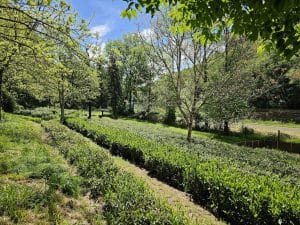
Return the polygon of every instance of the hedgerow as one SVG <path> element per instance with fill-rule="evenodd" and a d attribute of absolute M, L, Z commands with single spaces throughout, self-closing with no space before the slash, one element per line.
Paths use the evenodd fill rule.
<path fill-rule="evenodd" d="M 256 149 L 233 145 L 218 141 L 202 138 L 198 136 L 204 134 L 195 132 L 192 143 L 186 142 L 186 132 L 185 130 L 172 127 L 166 127 L 159 124 L 155 124 L 135 121 L 134 120 L 122 119 L 114 120 L 106 117 L 99 119 L 92 119 L 93 123 L 108 127 L 113 127 L 134 133 L 156 142 L 176 146 L 182 150 L 201 155 L 201 158 L 214 159 L 224 162 L 244 170 L 257 174 L 266 175 L 273 174 L 279 176 L 281 180 L 290 183 L 300 185 L 300 155 L 289 153 L 277 150 L 260 148 Z"/>
<path fill-rule="evenodd" d="M 148 187 L 140 180 L 119 168 L 113 161 L 108 152 L 87 140 L 82 136 L 55 122 L 51 121 L 42 123 L 50 135 L 54 145 L 69 161 L 75 165 L 79 174 L 85 178 L 85 185 L 87 190 L 91 193 L 92 197 L 103 197 L 105 201 L 104 212 L 105 217 L 109 224 L 114 224 L 118 225 L 127 224 L 156 224 L 173 225 L 192 224 L 181 212 L 176 211 L 154 196 Z"/>
<path fill-rule="evenodd" d="M 275 175 L 266 176 L 252 173 L 245 171 L 213 158 L 210 159 L 206 157 L 202 158 L 200 154 L 191 152 L 183 151 L 176 147 L 157 143 L 149 140 L 134 133 L 115 128 L 103 126 L 81 119 L 70 118 L 65 121 L 67 126 L 80 132 L 86 136 L 91 138 L 99 144 L 110 148 L 111 152 L 133 161 L 147 169 L 156 176 L 172 185 L 189 192 L 196 201 L 208 207 L 214 212 L 220 216 L 233 224 L 300 224 L 300 193 L 299 186 L 283 182 Z"/>

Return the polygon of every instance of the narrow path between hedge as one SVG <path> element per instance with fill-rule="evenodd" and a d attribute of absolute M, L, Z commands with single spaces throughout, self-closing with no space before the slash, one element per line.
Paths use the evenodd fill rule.
<path fill-rule="evenodd" d="M 158 197 L 162 198 L 167 200 L 169 204 L 174 205 L 186 212 L 197 224 L 202 224 L 205 222 L 211 221 L 208 225 L 213 225 L 213 224 L 217 225 L 226 224 L 226 223 L 217 219 L 214 215 L 191 200 L 187 193 L 178 190 L 162 182 L 155 178 L 149 176 L 148 171 L 137 166 L 127 161 L 120 157 L 114 156 L 113 157 L 116 163 L 126 171 L 132 174 L 141 178 L 154 192 Z"/>

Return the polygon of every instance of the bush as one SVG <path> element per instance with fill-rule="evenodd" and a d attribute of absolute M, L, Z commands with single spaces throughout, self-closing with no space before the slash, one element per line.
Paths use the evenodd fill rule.
<path fill-rule="evenodd" d="M 69 118 L 66 122 L 69 127 L 78 131 L 91 138 L 99 144 L 110 147 L 112 153 L 116 154 L 135 162 L 147 169 L 157 177 L 178 188 L 186 190 L 198 202 L 208 207 L 217 214 L 233 224 L 265 224 L 274 225 L 282 221 L 281 224 L 296 224 L 300 223 L 300 195 L 299 186 L 281 182 L 277 176 L 265 176 L 257 174 L 253 174 L 247 171 L 243 171 L 220 161 L 213 159 L 202 158 L 196 153 L 183 151 L 173 146 L 160 144 L 146 139 L 133 133 L 115 128 L 96 125 L 82 119 Z"/>
<path fill-rule="evenodd" d="M 176 122 L 176 114 L 175 114 L 176 112 L 175 107 L 168 107 L 166 111 L 166 115 L 164 121 L 165 124 L 170 125 L 174 125 Z"/>
<path fill-rule="evenodd" d="M 15 111 L 16 105 L 15 99 L 10 95 L 9 94 L 8 92 L 4 91 L 3 94 L 3 110 L 7 112 L 12 113 Z"/>
<path fill-rule="evenodd" d="M 50 120 L 56 118 L 58 116 L 58 112 L 57 109 L 50 108 L 44 107 L 39 107 L 41 108 L 29 109 L 25 109 L 18 111 L 18 115 L 19 114 L 27 116 L 38 117 L 42 119 L 43 120 Z"/>

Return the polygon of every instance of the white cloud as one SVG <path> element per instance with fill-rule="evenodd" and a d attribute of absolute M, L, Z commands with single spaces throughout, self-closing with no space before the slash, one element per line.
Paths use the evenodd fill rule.
<path fill-rule="evenodd" d="M 143 38 L 145 38 L 146 41 L 150 41 L 151 39 L 152 34 L 153 36 L 153 30 L 152 32 L 151 28 L 148 28 L 144 29 L 144 30 L 140 32 Z"/>
<path fill-rule="evenodd" d="M 92 27 L 91 29 L 91 33 L 100 36 L 98 37 L 103 37 L 108 33 L 112 30 L 111 29 L 108 25 L 104 24 L 105 25 L 100 25 Z"/>
<path fill-rule="evenodd" d="M 106 44 L 105 42 L 103 42 L 96 44 L 92 44 L 89 46 L 88 53 L 90 59 L 94 59 L 98 57 L 104 53 Z"/>

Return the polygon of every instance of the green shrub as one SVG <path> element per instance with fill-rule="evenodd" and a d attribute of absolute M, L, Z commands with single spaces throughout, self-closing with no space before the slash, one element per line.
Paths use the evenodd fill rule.
<path fill-rule="evenodd" d="M 7 112 L 12 113 L 15 111 L 16 105 L 15 99 L 7 92 L 5 90 L 3 93 L 3 110 Z"/>
<path fill-rule="evenodd" d="M 166 111 L 166 114 L 164 119 L 164 123 L 170 125 L 174 125 L 176 122 L 176 112 L 175 107 L 168 107 Z"/>
<path fill-rule="evenodd" d="M 172 185 L 185 190 L 190 193 L 195 200 L 208 207 L 214 212 L 220 216 L 233 224 L 266 224 L 271 225 L 280 224 L 300 224 L 300 195 L 299 186 L 292 185 L 288 183 L 283 183 L 276 175 L 267 176 L 256 174 L 241 170 L 215 159 L 203 158 L 196 153 L 183 151 L 173 146 L 160 144 L 146 139 L 140 136 L 130 132 L 115 128 L 104 126 L 80 119 L 68 118 L 65 123 L 71 128 L 74 129 L 91 138 L 99 144 L 110 147 L 112 153 L 116 154 L 133 161 L 149 170 L 152 173 Z"/>
<path fill-rule="evenodd" d="M 45 120 L 50 120 L 56 118 L 58 116 L 58 112 L 57 109 L 45 107 L 38 107 L 40 108 L 31 109 L 27 109 L 19 110 L 18 113 L 19 114 L 27 116 L 37 117 L 42 119 Z"/>
<path fill-rule="evenodd" d="M 14 184 L 8 184 L 0 183 L 0 216 L 1 216 L 5 215 L 10 217 L 16 223 L 21 219 L 22 215 L 20 212 L 21 209 L 31 209 L 35 207 L 38 203 L 42 202 L 43 196 L 43 195 L 36 192 L 32 189 L 32 188 L 20 185 Z"/>

